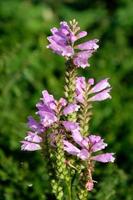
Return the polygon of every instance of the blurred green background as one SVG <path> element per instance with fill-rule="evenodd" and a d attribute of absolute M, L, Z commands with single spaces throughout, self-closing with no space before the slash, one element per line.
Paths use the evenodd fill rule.
<path fill-rule="evenodd" d="M 133 124 L 132 120 L 133 116 L 133 105 L 132 101 L 133 97 L 132 83 L 133 77 L 133 0 L 114 0 L 110 1 L 102 0 L 97 0 L 93 1 L 89 0 L 0 0 L 0 200 L 41 200 L 45 199 L 49 200 L 53 199 L 50 193 L 48 179 L 45 164 L 42 160 L 39 152 L 20 152 L 20 141 L 24 138 L 27 128 L 26 124 L 27 120 L 27 116 L 35 113 L 35 104 L 39 101 L 42 89 L 47 89 L 58 98 L 63 94 L 64 72 L 65 70 L 63 58 L 53 54 L 52 52 L 46 49 L 47 41 L 46 37 L 50 34 L 50 29 L 54 26 L 59 26 L 59 23 L 62 19 L 68 21 L 74 18 L 79 21 L 82 30 L 88 30 L 88 34 L 87 39 L 100 38 L 100 48 L 90 60 L 91 67 L 84 70 L 79 70 L 79 72 L 87 77 L 95 77 L 97 81 L 109 76 L 112 87 L 112 100 L 94 104 L 93 117 L 91 124 L 91 132 L 98 133 L 105 137 L 105 141 L 109 144 L 108 151 L 116 152 L 116 163 L 107 165 L 97 164 L 94 179 L 98 181 L 94 190 L 89 196 L 89 200 L 133 200 Z"/>

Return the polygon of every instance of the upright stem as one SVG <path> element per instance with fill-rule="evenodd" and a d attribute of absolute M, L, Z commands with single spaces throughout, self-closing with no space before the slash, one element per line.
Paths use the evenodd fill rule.
<path fill-rule="evenodd" d="M 84 100 L 80 107 L 79 122 L 80 120 L 80 131 L 83 136 L 88 136 L 89 132 L 89 122 L 91 118 L 92 112 L 91 110 L 92 106 L 89 100 L 88 93 L 89 95 L 90 85 L 88 84 L 86 84 L 86 87 L 84 91 Z"/>
<path fill-rule="evenodd" d="M 45 162 L 47 171 L 51 180 L 52 180 L 51 183 L 52 183 L 54 180 L 55 184 L 51 184 L 51 186 L 50 190 L 51 189 L 54 194 L 55 194 L 55 187 L 57 187 L 55 180 L 54 174 L 53 172 L 54 168 L 53 164 L 54 166 L 53 157 L 52 159 L 53 155 L 51 151 L 50 153 L 49 143 L 48 145 L 48 139 L 45 131 L 45 134 L 42 134 L 42 139 L 43 141 L 41 147 L 42 147 L 42 151 L 41 151 L 43 159 Z"/>
<path fill-rule="evenodd" d="M 76 90 L 76 77 L 77 73 L 76 66 L 74 66 L 71 60 L 70 60 L 66 62 L 66 66 L 65 81 L 66 82 L 65 85 L 65 96 L 68 102 L 69 103 L 73 103 L 75 102 Z M 73 113 L 68 116 L 68 120 L 72 121 L 76 121 L 76 113 Z"/>
<path fill-rule="evenodd" d="M 65 98 L 67 99 L 68 103 L 75 103 L 76 89 L 76 79 L 77 71 L 76 67 L 72 62 L 72 60 L 70 60 L 66 62 L 66 66 L 65 81 Z M 72 187 L 71 178 L 67 183 L 68 194 L 68 198 L 65 200 L 72 200 Z M 76 111 L 75 113 L 72 113 L 67 116 L 67 120 L 75 122 L 77 121 Z"/>
<path fill-rule="evenodd" d="M 83 93 L 84 100 L 82 104 L 81 104 L 79 117 L 80 127 L 80 131 L 83 136 L 88 136 L 89 132 L 89 122 L 91 118 L 92 113 L 91 110 L 92 106 L 89 100 L 88 93 L 89 95 L 90 86 L 87 82 L 86 87 L 84 91 L 84 95 Z M 80 188 L 78 194 L 79 200 L 87 200 L 88 192 L 86 188 Z M 86 177 L 86 171 L 84 171 L 83 174 L 83 180 L 84 178 L 86 182 L 88 178 L 88 173 Z"/>
<path fill-rule="evenodd" d="M 76 73 L 77 75 L 76 70 L 76 68 L 73 64 L 71 60 L 70 60 L 66 62 L 66 67 L 65 82 L 66 82 L 65 87 L 65 96 L 67 100 L 69 103 L 73 103 L 75 100 L 75 96 L 76 80 Z"/>
<path fill-rule="evenodd" d="M 64 151 L 63 142 L 63 131 L 60 125 L 61 110 L 62 106 L 61 107 L 60 103 L 57 103 L 56 110 L 58 121 L 55 125 L 54 124 L 53 130 L 56 136 L 55 140 L 56 144 L 56 150 L 55 154 L 56 160 L 55 159 L 56 166 L 56 170 L 57 186 L 58 184 L 56 196 L 57 200 L 63 200 L 65 196 L 66 193 L 68 198 L 68 196 L 70 196 L 69 199 L 71 199 L 71 194 L 69 190 L 69 182 L 71 181 L 69 171 L 67 167 L 66 162 Z"/>

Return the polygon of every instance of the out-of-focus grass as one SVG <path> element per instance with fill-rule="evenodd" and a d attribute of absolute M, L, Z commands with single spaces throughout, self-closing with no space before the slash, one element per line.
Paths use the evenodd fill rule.
<path fill-rule="evenodd" d="M 58 98 L 63 94 L 64 72 L 65 71 L 64 60 L 46 49 L 47 42 L 46 38 L 50 33 L 50 28 L 59 25 L 59 21 L 64 20 L 69 20 L 75 18 L 79 21 L 81 28 L 89 32 L 88 39 L 95 38 L 100 38 L 100 48 L 97 52 L 91 59 L 91 68 L 78 71 L 87 77 L 95 77 L 97 81 L 105 77 L 110 77 L 110 81 L 112 86 L 112 100 L 95 104 L 93 111 L 93 118 L 91 122 L 91 132 L 98 133 L 105 137 L 106 142 L 110 144 L 108 150 L 116 152 L 116 164 L 108 166 L 98 165 L 95 174 L 96 178 L 99 182 L 89 199 L 104 200 L 117 200 L 121 199 L 132 200 L 132 171 L 133 159 L 132 155 L 133 147 L 133 131 L 132 120 L 133 106 L 132 102 L 133 94 L 132 88 L 133 72 L 133 45 L 132 41 L 133 15 L 133 4 L 132 0 L 109 1 L 100 1 L 76 0 L 70 1 L 66 0 L 58 1 L 39 1 L 1 0 L 0 5 L 0 104 L 0 166 L 0 200 L 29 199 L 51 199 L 47 174 L 45 167 L 45 162 L 43 163 L 38 152 L 30 153 L 20 151 L 20 141 L 25 137 L 27 116 L 35 113 L 35 105 L 39 99 L 43 89 L 47 89 Z"/>

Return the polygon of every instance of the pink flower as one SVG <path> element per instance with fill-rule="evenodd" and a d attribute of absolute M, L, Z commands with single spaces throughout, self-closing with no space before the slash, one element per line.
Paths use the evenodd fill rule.
<path fill-rule="evenodd" d="M 88 97 L 90 94 L 90 98 L 89 101 L 102 101 L 108 99 L 112 98 L 111 97 L 110 92 L 111 88 L 109 82 L 108 83 L 108 78 L 102 80 L 95 85 L 94 84 L 94 79 L 88 79 L 88 81 L 86 82 L 84 77 L 77 77 L 76 82 L 76 100 L 81 103 L 85 102 L 84 101 L 84 95 L 85 89 L 87 86 L 88 83 L 91 87 L 90 88 L 90 92 L 89 90 Z"/>
<path fill-rule="evenodd" d="M 87 50 L 89 51 L 81 51 L 75 54 L 73 60 L 74 65 L 76 65 L 78 67 L 85 68 L 91 65 L 88 63 L 88 59 L 92 56 L 93 51 L 91 50 Z"/>
<path fill-rule="evenodd" d="M 112 88 L 108 88 L 98 93 L 90 98 L 90 101 L 102 101 L 107 99 L 111 99 L 111 95 L 109 93 L 111 89 Z"/>
<path fill-rule="evenodd" d="M 39 103 L 38 102 L 36 106 L 38 109 L 39 110 L 35 113 L 39 115 L 41 122 L 41 124 L 45 127 L 50 127 L 53 123 L 57 122 L 58 119 L 57 118 L 58 111 L 57 110 L 57 104 L 61 104 L 60 105 L 62 112 L 62 114 L 66 116 L 71 113 L 78 111 L 79 107 L 80 106 L 74 103 L 68 104 L 66 100 L 63 98 L 59 99 L 59 101 L 55 100 L 52 94 L 51 96 L 45 89 L 42 93 L 43 97 L 42 97 L 40 102 Z"/>
<path fill-rule="evenodd" d="M 89 180 L 86 184 L 85 186 L 88 191 L 92 191 L 94 187 L 94 184 L 93 180 Z"/>
<path fill-rule="evenodd" d="M 88 34 L 87 33 L 86 31 L 83 31 L 79 32 L 76 36 L 76 40 L 75 41 L 84 37 Z"/>
<path fill-rule="evenodd" d="M 67 121 L 63 121 L 62 123 L 65 128 L 67 131 L 72 133 L 72 137 L 74 137 L 77 144 L 81 145 L 81 142 L 83 139 L 80 133 L 80 128 L 78 123 L 74 122 Z"/>
<path fill-rule="evenodd" d="M 90 50 L 93 51 L 98 50 L 96 49 L 100 47 L 97 45 L 97 42 L 100 40 L 95 39 L 93 40 L 92 40 L 82 43 L 76 46 L 78 47 L 75 48 L 82 50 L 86 50 L 86 51 Z"/>
<path fill-rule="evenodd" d="M 27 137 L 26 135 L 25 140 L 30 142 L 41 143 L 42 142 L 42 138 L 37 134 L 30 131 L 29 130 Z"/>
<path fill-rule="evenodd" d="M 57 119 L 55 111 L 50 107 L 42 101 L 43 102 L 38 103 L 36 106 L 38 109 L 39 110 L 35 113 L 38 114 L 40 117 L 41 123 L 42 123 L 44 127 L 48 127 L 52 125 L 53 123 L 57 121 Z"/>
<path fill-rule="evenodd" d="M 50 95 L 47 90 L 43 90 L 45 91 L 42 91 L 42 98 L 41 99 L 45 105 L 47 105 L 51 110 L 55 110 L 56 106 L 56 101 L 53 96 L 54 95 Z"/>
<path fill-rule="evenodd" d="M 73 103 L 69 104 L 64 108 L 63 113 L 65 116 L 71 113 L 75 112 L 79 110 L 80 106 L 76 104 L 71 104 Z"/>
<path fill-rule="evenodd" d="M 92 144 L 91 147 L 90 146 L 92 152 L 93 152 L 99 151 L 103 149 L 107 146 L 106 142 L 105 144 L 103 138 L 102 140 L 100 136 L 95 135 L 91 135 L 87 138 L 89 138 L 89 142 Z"/>
<path fill-rule="evenodd" d="M 81 103 L 84 101 L 84 96 L 83 98 L 84 91 L 86 87 L 86 84 L 85 77 L 77 77 L 76 80 L 76 100 Z"/>
<path fill-rule="evenodd" d="M 110 87 L 109 81 L 108 83 L 109 78 L 105 78 L 107 79 L 104 79 L 100 81 L 93 87 L 92 87 L 91 91 L 92 93 L 96 93 L 101 91 L 105 89 Z"/>
<path fill-rule="evenodd" d="M 55 100 L 53 96 L 48 93 L 48 91 L 44 90 L 42 93 L 42 97 L 40 100 L 40 101 L 36 106 L 38 110 L 36 113 L 38 116 L 39 114 L 40 122 L 38 122 L 35 120 L 30 116 L 28 119 L 28 124 L 29 128 L 33 131 L 28 131 L 27 135 L 21 143 L 22 143 L 21 149 L 24 150 L 31 151 L 38 150 L 41 148 L 40 144 L 42 141 L 42 137 L 45 132 L 49 127 L 50 129 L 52 125 L 60 120 L 57 116 L 59 114 L 58 112 L 61 112 L 61 115 L 65 115 L 66 116 L 71 113 L 78 111 L 79 107 L 80 106 L 74 103 L 68 104 L 68 103 L 64 98 L 60 98 L 59 101 Z M 51 142 L 52 146 L 55 142 L 56 133 L 52 133 L 50 137 Z M 60 107 L 60 111 L 58 111 L 58 108 L 56 107 Z"/>
<path fill-rule="evenodd" d="M 33 143 L 26 141 L 22 141 L 20 142 L 22 143 L 21 150 L 28 151 L 34 151 L 42 149 L 41 148 L 39 144 Z"/>
<path fill-rule="evenodd" d="M 45 129 L 42 124 L 38 122 L 31 116 L 29 116 L 28 119 L 28 127 L 34 132 L 38 133 L 42 133 L 46 130 Z"/>
<path fill-rule="evenodd" d="M 91 65 L 88 63 L 88 59 L 92 56 L 92 52 L 93 54 L 97 49 L 99 46 L 97 44 L 98 40 L 97 39 L 91 40 L 80 44 L 75 47 L 80 50 L 82 50 L 74 55 L 73 63 L 78 67 L 86 68 L 86 67 Z"/>
<path fill-rule="evenodd" d="M 29 131 L 27 136 L 24 138 L 25 140 L 20 142 L 22 143 L 21 147 L 21 150 L 28 151 L 33 151 L 41 149 L 40 143 L 42 142 L 42 138 L 36 133 L 34 133 L 30 131 Z"/>
<path fill-rule="evenodd" d="M 55 28 L 51 29 L 51 31 L 53 35 L 49 37 L 48 36 L 48 41 L 51 43 L 46 47 L 49 48 L 54 52 L 60 55 L 69 57 L 73 55 L 74 53 L 73 46 L 72 48 L 73 40 L 75 41 L 75 38 L 73 33 L 70 29 L 70 28 L 67 23 L 68 22 L 62 22 L 60 23 L 60 27 L 59 29 Z"/>
<path fill-rule="evenodd" d="M 67 104 L 67 100 L 63 98 L 61 98 L 60 97 L 59 102 L 62 106 L 63 107 L 65 107 Z"/>
<path fill-rule="evenodd" d="M 71 143 L 65 140 L 63 141 L 64 145 L 64 150 L 68 152 L 70 154 L 74 155 L 78 155 L 80 152 L 80 150 L 75 146 Z"/>
<path fill-rule="evenodd" d="M 97 39 L 92 40 L 79 44 L 75 46 L 74 42 L 78 40 L 81 38 L 86 36 L 88 32 L 84 31 L 78 32 L 79 28 L 77 29 L 75 24 L 71 25 L 71 26 L 75 28 L 72 28 L 67 24 L 68 23 L 64 21 L 60 23 L 60 27 L 58 29 L 56 28 L 52 28 L 51 30 L 52 34 L 53 35 L 48 37 L 48 41 L 51 43 L 46 47 L 52 50 L 55 53 L 65 57 L 66 59 L 70 58 L 72 59 L 75 66 L 84 68 L 88 66 L 89 66 L 88 61 L 88 60 L 97 49 L 99 46 L 97 45 L 98 41 Z M 74 21 L 73 23 L 75 23 Z M 77 51 L 78 49 L 78 53 Z"/>
<path fill-rule="evenodd" d="M 65 123 L 65 128 L 70 131 L 72 132 L 72 137 L 75 142 L 81 147 L 77 147 L 68 141 L 66 140 L 64 140 L 64 150 L 68 152 L 70 154 L 75 155 L 80 158 L 80 159 L 85 160 L 89 159 L 94 160 L 105 163 L 108 162 L 114 162 L 115 158 L 112 156 L 115 154 L 111 153 L 99 154 L 100 155 L 93 156 L 93 152 L 94 153 L 98 151 L 103 150 L 107 145 L 104 141 L 100 136 L 92 135 L 85 137 L 81 136 L 80 131 L 79 133 L 79 128 L 76 123 L 73 127 L 70 123 L 70 127 L 68 123 L 67 125 L 67 127 Z M 76 127 L 77 125 L 77 129 Z"/>
<path fill-rule="evenodd" d="M 93 156 L 92 159 L 97 161 L 105 163 L 108 162 L 114 162 L 115 159 L 113 155 L 115 154 L 113 153 L 104 153 L 106 154 L 102 154 L 95 156 Z"/>

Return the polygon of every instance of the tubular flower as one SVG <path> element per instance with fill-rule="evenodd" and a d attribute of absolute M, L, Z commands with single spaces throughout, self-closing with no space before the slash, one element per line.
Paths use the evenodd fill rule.
<path fill-rule="evenodd" d="M 68 104 L 67 105 L 67 101 L 63 98 L 62 98 L 58 101 L 55 100 L 53 96 L 49 94 L 45 89 L 42 93 L 43 94 L 43 98 L 41 98 L 41 100 L 37 105 L 38 110 L 37 113 L 40 117 L 41 123 L 42 123 L 44 127 L 49 127 L 54 123 L 58 121 L 57 116 L 58 112 L 57 108 L 57 104 L 59 104 L 60 110 L 62 111 L 62 115 L 64 115 L 66 116 L 71 113 L 78 111 L 79 107 L 78 105 L 74 103 Z"/>
<path fill-rule="evenodd" d="M 63 124 L 68 131 L 71 131 L 72 135 L 72 137 L 75 143 L 78 144 L 78 147 L 69 142 L 70 141 L 64 140 L 64 150 L 68 152 L 70 154 L 75 155 L 81 159 L 84 160 L 88 160 L 88 159 L 97 161 L 105 163 L 108 162 L 114 162 L 115 159 L 113 155 L 115 154 L 111 153 L 107 153 L 96 155 L 96 156 L 92 154 L 94 153 L 101 150 L 105 149 L 105 148 L 107 145 L 101 137 L 96 135 L 91 135 L 87 137 L 83 137 L 80 133 L 78 124 L 73 122 L 73 124 L 70 124 L 66 122 L 63 123 Z"/>
<path fill-rule="evenodd" d="M 42 142 L 43 134 L 45 134 L 46 129 L 51 128 L 53 124 L 59 122 L 60 118 L 56 117 L 59 115 L 59 111 L 61 116 L 63 115 L 66 116 L 71 113 L 78 111 L 78 110 L 80 106 L 74 103 L 68 104 L 66 100 L 64 98 L 60 98 L 59 101 L 55 100 L 53 96 L 48 93 L 48 91 L 44 90 L 42 93 L 42 97 L 40 100 L 40 101 L 36 106 L 38 110 L 35 114 L 39 115 L 40 122 L 38 122 L 31 117 L 31 115 L 28 119 L 28 127 L 32 130 L 28 132 L 26 138 L 25 136 L 24 141 L 21 141 L 22 145 L 21 148 L 22 150 L 33 151 L 41 149 L 41 147 L 40 143 Z M 53 139 L 51 136 L 51 144 L 53 140 Z"/>
<path fill-rule="evenodd" d="M 54 52 L 58 54 L 63 56 L 70 57 L 74 54 L 74 49 L 73 51 L 72 45 L 75 40 L 75 37 L 73 33 L 70 29 L 70 28 L 67 23 L 68 22 L 62 22 L 60 23 L 60 27 L 59 29 L 55 28 L 55 27 L 51 29 L 51 31 L 53 35 L 48 37 L 48 41 L 51 43 L 46 47 L 49 48 Z"/>
<path fill-rule="evenodd" d="M 94 84 L 94 79 L 88 79 L 87 83 L 84 77 L 77 77 L 76 82 L 76 100 L 81 103 L 83 103 L 84 99 L 84 92 L 87 85 L 88 84 L 90 85 L 90 89 L 88 95 L 88 96 L 90 95 L 89 101 L 91 102 L 94 101 L 101 101 L 105 100 L 109 98 L 110 99 L 111 97 L 110 92 L 111 88 L 109 82 L 108 83 L 108 78 L 102 80 L 95 85 Z"/>
<path fill-rule="evenodd" d="M 22 145 L 21 146 L 21 150 L 29 151 L 33 151 L 41 149 L 41 145 L 39 144 L 43 141 L 42 140 L 41 134 L 45 132 L 45 128 L 42 126 L 43 125 L 39 123 L 30 116 L 28 119 L 28 124 L 29 128 L 33 131 L 29 131 L 28 130 L 27 135 L 24 139 L 25 140 L 21 141 Z"/>
<path fill-rule="evenodd" d="M 97 39 L 91 40 L 80 44 L 75 46 L 75 41 L 79 40 L 81 38 L 86 36 L 88 32 L 84 31 L 79 32 L 80 28 L 78 26 L 77 28 L 77 23 L 75 20 L 71 22 L 70 21 L 70 25 L 66 24 L 68 23 L 64 21 L 60 23 L 60 27 L 58 29 L 54 27 L 54 28 L 51 29 L 52 36 L 48 36 L 48 41 L 51 43 L 46 47 L 52 50 L 55 53 L 59 55 L 63 56 L 67 59 L 72 59 L 73 63 L 76 67 L 80 67 L 84 68 L 88 66 L 89 66 L 88 61 L 88 59 L 92 56 L 93 52 L 95 52 L 99 46 L 97 45 L 98 41 Z"/>

